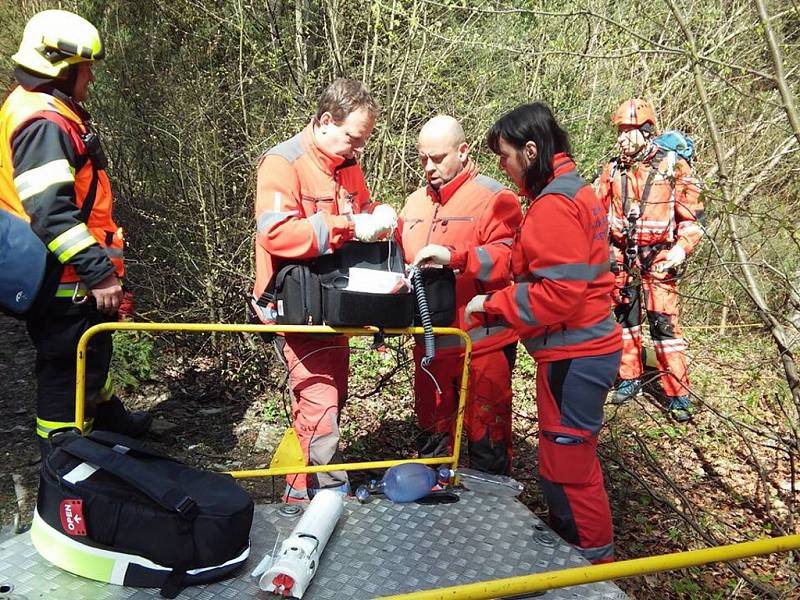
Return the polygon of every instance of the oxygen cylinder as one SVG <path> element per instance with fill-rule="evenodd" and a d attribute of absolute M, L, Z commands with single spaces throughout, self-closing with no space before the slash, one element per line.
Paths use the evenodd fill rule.
<path fill-rule="evenodd" d="M 307 509 L 288 538 L 282 543 L 279 551 L 259 580 L 259 589 L 279 595 L 302 598 L 319 564 L 319 559 L 343 511 L 344 505 L 344 496 L 332 490 L 321 490 L 315 494 Z"/>

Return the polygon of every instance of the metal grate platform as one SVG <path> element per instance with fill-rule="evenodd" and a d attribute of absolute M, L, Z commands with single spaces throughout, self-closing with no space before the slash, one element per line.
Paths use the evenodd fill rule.
<path fill-rule="evenodd" d="M 383 498 L 373 498 L 366 506 L 350 500 L 322 557 L 320 567 L 303 600 L 362 599 L 586 565 L 586 561 L 516 499 L 492 496 L 463 491 L 457 503 L 432 505 L 394 504 Z M 159 597 L 158 590 L 120 587 L 87 580 L 59 570 L 39 557 L 27 533 L 4 540 L 0 545 L 0 588 L 13 587 L 9 593 L 0 592 L 0 600 L 47 598 L 51 600 L 80 600 L 141 599 Z M 178 598 L 208 600 L 220 598 L 276 598 L 260 589 L 250 572 L 266 553 L 272 553 L 277 539 L 281 541 L 291 532 L 299 517 L 282 516 L 280 504 L 257 506 L 251 535 L 252 551 L 249 561 L 236 578 L 215 584 L 186 588 Z M 603 582 L 545 592 L 536 596 L 547 600 L 572 599 L 622 600 L 628 597 L 614 584 Z"/>

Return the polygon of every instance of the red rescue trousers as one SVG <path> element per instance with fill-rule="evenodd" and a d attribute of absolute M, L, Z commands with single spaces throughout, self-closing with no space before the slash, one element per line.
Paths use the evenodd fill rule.
<path fill-rule="evenodd" d="M 333 336 L 318 338 L 294 334 L 287 334 L 276 341 L 286 360 L 292 397 L 292 409 L 293 425 L 298 436 L 307 465 L 321 465 L 342 462 L 338 447 L 340 435 L 339 428 L 339 417 L 347 397 L 349 362 L 349 346 L 347 336 Z M 308 499 L 309 493 L 322 488 L 340 488 L 347 491 L 348 479 L 345 471 L 336 471 L 327 473 L 287 475 L 286 501 Z"/>
<path fill-rule="evenodd" d="M 471 361 L 467 401 L 463 424 L 468 440 L 468 452 L 470 467 L 489 473 L 506 474 L 510 471 L 512 452 L 512 404 L 511 375 L 516 354 L 516 343 L 475 357 Z M 431 376 L 420 365 L 425 349 L 418 345 L 414 348 L 415 370 L 415 406 L 419 425 L 424 431 L 418 447 L 420 457 L 446 456 L 451 453 L 464 357 L 457 354 L 436 356 L 427 368 Z M 441 393 L 437 390 L 431 375 L 438 381 Z"/>
<path fill-rule="evenodd" d="M 586 559 L 594 563 L 612 561 L 614 556 L 612 519 L 601 468 L 596 452 L 598 434 L 603 422 L 603 405 L 619 367 L 620 351 L 611 354 L 537 363 L 537 403 L 539 423 L 539 470 L 541 486 L 548 505 L 550 526 L 566 541 L 579 549 Z"/>
<path fill-rule="evenodd" d="M 665 394 L 669 397 L 687 395 L 690 389 L 685 353 L 687 347 L 679 325 L 679 299 L 675 275 L 669 272 L 661 273 L 644 271 L 641 275 L 641 286 L 637 285 L 629 273 L 623 271 L 617 274 L 614 292 L 614 311 L 617 321 L 622 325 L 623 355 L 619 375 L 620 379 L 639 379 L 642 375 L 642 368 L 641 305 L 643 301 L 657 360 L 661 371 L 661 384 Z"/>

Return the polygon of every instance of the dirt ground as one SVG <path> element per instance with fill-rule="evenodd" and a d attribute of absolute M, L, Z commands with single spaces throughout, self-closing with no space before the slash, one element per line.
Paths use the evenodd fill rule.
<path fill-rule="evenodd" d="M 4 532 L 15 527 L 15 518 L 22 524 L 29 522 L 35 502 L 35 494 L 38 484 L 39 452 L 32 437 L 35 415 L 33 400 L 33 369 L 35 354 L 26 333 L 24 323 L 0 315 L 0 338 L 3 342 L 0 346 L 0 405 L 3 417 L 0 426 L 0 455 L 3 459 L 0 469 L 0 521 Z"/>
<path fill-rule="evenodd" d="M 711 336 L 695 340 L 691 354 L 699 411 L 691 426 L 678 426 L 667 418 L 656 395 L 647 395 L 621 407 L 608 406 L 599 448 L 614 516 L 617 556 L 622 559 L 688 550 L 797 532 L 800 485 L 795 481 L 796 457 L 784 451 L 784 441 L 798 434 L 792 419 L 780 414 L 783 387 L 768 343 L 758 338 L 717 339 Z M 158 342 L 149 379 L 124 395 L 128 407 L 150 409 L 156 417 L 155 431 L 147 439 L 162 450 L 195 465 L 218 471 L 266 467 L 286 425 L 284 383 L 268 349 L 254 339 L 242 338 L 248 350 L 233 358 L 207 344 L 187 355 L 183 340 Z M 360 343 L 351 360 L 351 395 L 342 423 L 342 447 L 345 460 L 411 457 L 417 433 L 410 394 L 411 371 L 406 348 L 394 341 L 388 353 L 377 353 Z M 39 459 L 33 436 L 34 415 L 32 374 L 34 355 L 22 323 L 0 316 L 0 396 L 3 413 L 0 441 L 0 523 L 5 534 L 30 521 L 38 479 Z M 800 598 L 798 554 L 787 553 L 623 580 L 617 583 L 634 599 Z M 520 356 L 514 378 L 515 450 L 512 475 L 526 486 L 521 499 L 537 516 L 546 516 L 536 479 L 537 420 L 532 390 L 534 367 L 528 356 Z M 260 479 L 242 482 L 258 502 L 270 502 L 282 489 L 282 482 Z M 380 473 L 359 473 L 351 478 L 355 485 Z M 261 393 L 252 393 L 257 380 Z"/>

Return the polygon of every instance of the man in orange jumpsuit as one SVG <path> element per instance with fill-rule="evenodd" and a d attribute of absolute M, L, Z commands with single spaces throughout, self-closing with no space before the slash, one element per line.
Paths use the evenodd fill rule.
<path fill-rule="evenodd" d="M 263 323 L 274 324 L 276 315 L 274 303 L 262 301 L 274 286 L 274 276 L 283 265 L 332 253 L 348 240 L 373 241 L 390 232 L 396 223 L 396 214 L 389 205 L 373 205 L 357 159 L 372 133 L 379 106 L 361 82 L 338 78 L 320 95 L 316 115 L 300 133 L 268 150 L 261 159 L 257 174 L 256 210 L 257 232 L 255 248 L 256 268 L 253 309 Z M 344 336 L 317 336 L 287 334 L 278 338 L 276 344 L 286 361 L 292 393 L 292 410 L 294 425 L 308 464 L 339 462 L 339 415 L 346 399 L 349 362 L 348 339 Z M 332 488 L 347 494 L 349 486 L 345 471 L 287 476 L 286 501 L 306 500 L 319 488 Z"/>
<path fill-rule="evenodd" d="M 674 151 L 667 151 L 655 144 L 656 122 L 653 108 L 643 99 L 631 99 L 621 105 L 612 118 L 612 124 L 618 128 L 620 156 L 606 164 L 597 183 L 598 196 L 609 208 L 610 238 L 616 265 L 615 314 L 623 329 L 623 355 L 619 376 L 621 381 L 612 400 L 622 403 L 640 391 L 642 373 L 641 304 L 644 304 L 657 359 L 661 370 L 661 385 L 668 399 L 668 411 L 679 422 L 691 420 L 692 410 L 685 354 L 686 345 L 678 323 L 679 312 L 677 282 L 683 264 L 703 236 L 702 222 L 704 214 L 698 181 L 693 177 L 690 165 Z"/>
<path fill-rule="evenodd" d="M 487 472 L 505 474 L 510 471 L 512 451 L 511 422 L 511 375 L 516 354 L 517 335 L 507 325 L 489 322 L 468 324 L 464 320 L 464 308 L 471 297 L 504 288 L 511 282 L 511 246 L 522 216 L 517 195 L 498 182 L 481 174 L 469 158 L 469 148 L 461 125 L 453 117 L 441 115 L 428 120 L 419 134 L 418 149 L 427 184 L 410 195 L 401 213 L 402 242 L 406 260 L 421 266 L 448 266 L 456 271 L 456 319 L 450 326 L 467 330 L 473 342 L 469 389 L 464 424 L 469 442 L 470 466 Z M 464 356 L 461 339 L 454 336 L 436 336 L 436 357 L 425 370 L 420 363 L 425 351 L 419 342 L 414 349 L 416 416 L 425 434 L 420 445 L 420 455 L 424 457 L 446 455 L 451 444 Z"/>

